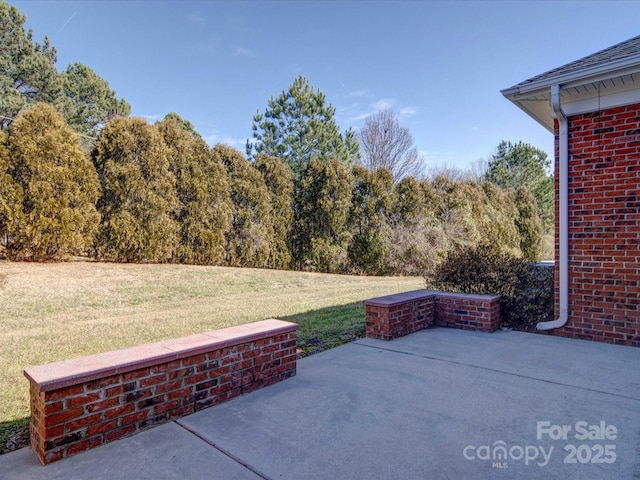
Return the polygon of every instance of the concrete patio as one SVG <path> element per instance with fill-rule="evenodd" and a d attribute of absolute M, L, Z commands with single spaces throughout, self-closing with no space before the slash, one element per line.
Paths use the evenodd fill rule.
<path fill-rule="evenodd" d="M 153 429 L 59 461 L 43 467 L 29 448 L 0 456 L 0 479 L 21 479 L 246 479 L 252 478 L 287 479 L 477 479 L 498 478 L 603 479 L 640 478 L 640 349 L 518 332 L 481 333 L 433 327 L 390 342 L 364 339 L 299 361 L 296 377 Z"/>

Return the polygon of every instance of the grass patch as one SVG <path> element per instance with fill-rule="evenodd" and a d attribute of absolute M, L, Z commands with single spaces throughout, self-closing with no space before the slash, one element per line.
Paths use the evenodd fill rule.
<path fill-rule="evenodd" d="M 179 265 L 129 265 L 78 261 L 65 263 L 47 264 L 0 262 L 0 414 L 0 452 L 4 453 L 6 446 L 28 423 L 29 407 L 28 382 L 22 374 L 23 368 L 168 339 L 269 318 L 278 318 L 300 324 L 299 345 L 301 355 L 311 354 L 364 335 L 364 299 L 424 287 L 423 279 L 412 277 L 360 277 L 284 271 Z"/>
<path fill-rule="evenodd" d="M 344 305 L 334 306 L 284 317 L 281 319 L 299 324 L 298 347 L 300 356 L 305 356 L 320 352 L 343 344 L 365 336 L 365 310 L 363 302 L 355 302 Z"/>

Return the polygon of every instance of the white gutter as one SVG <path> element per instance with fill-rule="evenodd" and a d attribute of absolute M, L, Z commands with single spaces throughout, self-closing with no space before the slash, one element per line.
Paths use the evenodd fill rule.
<path fill-rule="evenodd" d="M 560 87 L 557 83 L 551 87 L 551 105 L 559 124 L 559 241 L 559 316 L 556 320 L 537 323 L 537 330 L 548 330 L 564 326 L 568 320 L 569 286 L 569 257 L 568 252 L 569 246 L 568 195 L 568 120 L 561 106 Z"/>

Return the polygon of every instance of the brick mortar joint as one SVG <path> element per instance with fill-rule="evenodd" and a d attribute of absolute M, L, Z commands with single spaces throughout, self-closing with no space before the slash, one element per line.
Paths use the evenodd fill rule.
<path fill-rule="evenodd" d="M 36 377 L 46 373 L 46 369 L 54 365 L 64 372 L 65 365 L 77 365 L 83 361 L 92 360 L 104 361 L 102 357 L 105 353 L 75 358 L 70 360 L 37 366 L 24 370 L 24 374 L 37 393 L 55 391 L 80 385 L 84 385 L 93 381 L 98 382 L 112 376 L 121 375 L 155 367 L 177 361 L 181 362 L 187 359 L 203 355 L 207 356 L 226 349 L 263 342 L 269 342 L 276 337 L 280 339 L 276 344 L 289 341 L 298 329 L 298 325 L 287 322 L 280 322 L 287 325 L 256 332 L 252 332 L 221 342 L 220 340 L 212 341 L 212 349 L 202 351 L 206 346 L 196 346 L 190 349 L 171 353 L 168 349 L 166 355 L 158 355 L 157 351 L 152 357 L 142 357 L 136 361 L 120 365 L 105 363 L 105 367 L 90 369 L 75 375 L 61 375 L 56 378 L 49 378 L 41 382 Z M 128 353 L 165 344 L 167 341 L 140 345 L 121 351 Z M 181 337 L 172 341 L 178 341 L 186 337 Z"/>

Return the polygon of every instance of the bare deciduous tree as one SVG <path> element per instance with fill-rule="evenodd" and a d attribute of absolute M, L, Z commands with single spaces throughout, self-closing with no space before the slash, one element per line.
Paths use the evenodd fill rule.
<path fill-rule="evenodd" d="M 392 173 L 396 182 L 407 176 L 421 177 L 423 173 L 423 161 L 414 144 L 414 140 L 408 129 L 400 125 L 397 116 L 389 109 L 382 109 L 366 118 L 364 125 L 358 134 L 361 152 L 361 158 L 360 163 L 365 167 L 374 171 L 384 167 Z"/>

